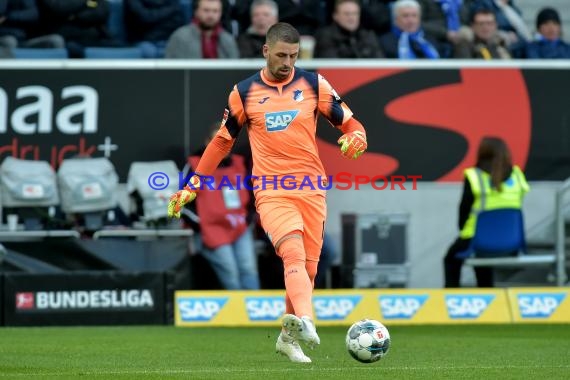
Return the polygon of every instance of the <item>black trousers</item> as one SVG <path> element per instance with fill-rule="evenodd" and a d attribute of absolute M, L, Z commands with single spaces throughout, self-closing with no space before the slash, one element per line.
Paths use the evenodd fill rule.
<path fill-rule="evenodd" d="M 462 264 L 463 266 L 465 260 L 456 257 L 457 253 L 464 251 L 469 248 L 471 239 L 465 239 L 457 238 L 457 240 L 450 246 L 444 259 L 445 288 L 456 288 L 460 287 L 460 279 Z M 492 267 L 474 267 L 475 274 L 478 287 L 494 287 L 493 269 Z"/>

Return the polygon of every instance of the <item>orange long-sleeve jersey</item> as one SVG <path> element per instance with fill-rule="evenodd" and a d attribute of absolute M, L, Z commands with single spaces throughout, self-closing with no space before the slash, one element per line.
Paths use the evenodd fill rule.
<path fill-rule="evenodd" d="M 318 154 L 316 142 L 316 130 L 318 114 L 322 115 L 334 126 L 346 132 L 342 126 L 357 124 L 356 129 L 362 129 L 361 124 L 351 120 L 353 113 L 323 76 L 294 67 L 289 78 L 283 82 L 272 82 L 264 75 L 263 70 L 235 85 L 229 96 L 228 104 L 221 127 L 215 138 L 205 152 L 196 172 L 206 174 L 212 171 L 219 162 L 214 157 L 222 157 L 230 150 L 234 140 L 243 127 L 247 126 L 252 151 L 254 186 L 255 192 L 265 189 L 274 189 L 273 183 L 277 183 L 280 191 L 297 191 L 302 181 L 310 179 L 315 190 L 305 185 L 301 191 L 319 191 L 316 183 L 325 178 L 324 168 Z M 292 190 L 290 186 L 285 190 L 280 186 L 284 183 L 297 183 L 297 188 Z M 287 182 L 280 181 L 286 176 Z"/>

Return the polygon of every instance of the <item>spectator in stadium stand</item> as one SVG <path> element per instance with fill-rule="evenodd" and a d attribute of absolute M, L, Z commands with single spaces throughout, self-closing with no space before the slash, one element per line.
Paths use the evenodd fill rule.
<path fill-rule="evenodd" d="M 380 46 L 386 57 L 387 58 L 410 59 L 438 59 L 440 56 L 437 47 L 436 41 L 430 36 L 424 33 L 421 23 L 421 8 L 419 4 L 416 0 L 398 0 L 393 5 L 392 9 L 394 22 L 391 32 L 385 34 L 380 37 Z"/>
<path fill-rule="evenodd" d="M 121 45 L 118 41 L 112 38 L 107 29 L 110 11 L 109 5 L 106 0 L 38 0 L 38 4 L 40 11 L 40 18 L 41 28 L 47 33 L 55 33 L 60 35 L 65 39 L 68 51 L 71 58 L 84 58 L 84 47 L 117 47 Z"/>
<path fill-rule="evenodd" d="M 133 44 L 137 44 L 141 49 L 144 58 L 163 58 L 166 42 L 172 33 L 185 23 L 184 16 L 180 0 L 124 0 L 125 23 L 128 41 Z"/>
<path fill-rule="evenodd" d="M 422 26 L 426 34 L 430 35 L 437 40 L 442 58 L 452 58 L 454 45 L 459 41 L 460 27 L 468 23 L 470 4 L 473 0 L 418 0 L 422 11 Z"/>
<path fill-rule="evenodd" d="M 390 31 L 391 23 L 390 3 L 392 3 L 396 0 L 358 0 L 362 11 L 360 15 L 361 26 L 365 29 L 371 30 L 375 32 L 378 37 Z M 332 16 L 335 8 L 336 0 L 324 0 L 323 2 L 325 9 L 324 21 L 325 25 L 329 24 L 333 21 Z"/>
<path fill-rule="evenodd" d="M 470 8 L 474 9 L 484 7 L 492 10 L 495 15 L 498 31 L 506 46 L 514 58 L 520 58 L 523 53 L 527 42 L 532 41 L 532 35 L 522 16 L 522 12 L 515 4 L 514 0 L 474 0 Z"/>
<path fill-rule="evenodd" d="M 177 58 L 182 59 L 232 59 L 239 58 L 239 52 L 237 44 L 233 36 L 224 29 L 221 24 L 222 10 L 222 2 L 219 0 L 197 0 L 196 6 L 194 12 L 194 17 L 191 23 L 177 29 L 170 37 L 167 43 L 164 57 L 173 59 Z"/>
<path fill-rule="evenodd" d="M 251 6 L 251 26 L 243 33 L 239 35 L 237 41 L 241 58 L 264 58 L 262 50 L 265 43 L 265 36 L 269 28 L 278 21 L 278 5 L 272 0 L 254 0 Z"/>
<path fill-rule="evenodd" d="M 336 0 L 333 16 L 333 23 L 318 30 L 316 36 L 316 42 L 314 54 L 314 58 L 383 58 L 383 54 L 380 49 L 378 39 L 373 31 L 362 28 L 360 24 L 360 19 L 361 9 L 358 0 Z"/>
<path fill-rule="evenodd" d="M 278 6 L 279 21 L 289 23 L 295 27 L 301 35 L 308 35 L 313 36 L 317 29 L 324 24 L 325 16 L 325 9 L 321 4 L 321 0 L 274 0 Z M 251 23 L 250 12 L 250 6 L 254 0 L 240 0 L 235 3 L 233 15 L 240 25 L 240 29 L 244 30 Z"/>
<path fill-rule="evenodd" d="M 39 20 L 39 11 L 35 0 L 0 0 L 0 46 L 10 49 L 21 48 L 65 48 L 65 42 L 62 36 L 56 34 L 40 36 L 34 36 L 35 29 Z"/>
<path fill-rule="evenodd" d="M 521 209 L 524 196 L 530 189 L 524 174 L 518 166 L 513 165 L 510 151 L 505 142 L 498 138 L 484 138 L 479 145 L 475 167 L 468 168 L 464 171 L 465 177 L 462 196 L 459 208 L 459 236 L 448 250 L 444 260 L 445 288 L 460 288 L 460 281 L 461 269 L 465 259 L 461 254 L 469 248 L 472 238 L 475 234 L 475 229 L 478 211 L 482 211 L 494 209 Z M 494 283 L 492 267 L 474 267 L 478 287 L 493 287 Z"/>
<path fill-rule="evenodd" d="M 253 201 L 253 193 L 244 186 L 242 182 L 250 172 L 245 157 L 231 153 L 223 159 L 213 175 L 216 184 L 227 184 L 218 189 L 209 190 L 205 187 L 195 201 L 190 203 L 185 206 L 191 213 L 182 212 L 183 220 L 196 232 L 200 234 L 202 245 L 201 253 L 210 264 L 224 288 L 230 290 L 237 290 L 241 289 L 256 290 L 260 288 L 260 284 L 255 247 L 252 222 L 257 215 Z M 219 128 L 219 122 L 213 126 L 212 131 L 204 146 L 188 158 L 190 172 L 195 169 L 208 143 L 216 134 Z"/>
<path fill-rule="evenodd" d="M 496 59 L 510 59 L 511 56 L 505 42 L 497 31 L 497 26 L 494 13 L 487 8 L 474 9 L 471 20 L 471 28 L 468 30 L 464 30 L 458 43 L 455 48 L 454 57 L 464 59 L 483 59 L 487 60 Z"/>
<path fill-rule="evenodd" d="M 561 39 L 562 34 L 561 21 L 558 11 L 552 8 L 544 8 L 537 14 L 536 23 L 537 33 L 535 39 L 526 46 L 526 58 L 535 59 L 570 59 L 570 45 Z"/>

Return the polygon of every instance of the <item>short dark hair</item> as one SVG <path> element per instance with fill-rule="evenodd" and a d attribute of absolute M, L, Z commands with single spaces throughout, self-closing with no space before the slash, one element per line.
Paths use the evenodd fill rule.
<path fill-rule="evenodd" d="M 293 44 L 295 43 L 299 43 L 300 39 L 299 32 L 291 25 L 287 23 L 282 22 L 278 22 L 270 27 L 266 35 L 266 44 L 271 45 L 279 41 Z"/>
<path fill-rule="evenodd" d="M 496 20 L 495 12 L 492 9 L 488 7 L 483 5 L 484 6 L 476 6 L 471 9 L 470 16 L 470 22 L 472 25 L 475 21 L 476 16 L 480 14 L 485 15 L 493 15 Z"/>
<path fill-rule="evenodd" d="M 361 7 L 360 1 L 358 0 L 336 0 L 334 6 L 334 12 L 336 12 L 337 11 L 339 6 L 345 3 L 353 3 L 357 5 L 359 7 Z"/>

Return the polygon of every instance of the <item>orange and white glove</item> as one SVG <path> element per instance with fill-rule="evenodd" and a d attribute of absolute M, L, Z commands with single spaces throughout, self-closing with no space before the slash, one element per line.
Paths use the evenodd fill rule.
<path fill-rule="evenodd" d="M 199 177 L 195 175 L 196 176 L 191 177 L 189 183 L 183 189 L 178 191 L 171 196 L 169 201 L 168 208 L 168 216 L 171 217 L 180 218 L 181 211 L 184 206 L 188 203 L 192 202 L 196 198 L 198 189 L 199 189 L 201 183 Z"/>
<path fill-rule="evenodd" d="M 342 156 L 349 159 L 356 159 L 362 155 L 367 149 L 367 145 L 366 136 L 364 132 L 358 131 L 354 131 L 345 134 L 341 136 L 337 142 L 340 146 Z"/>

